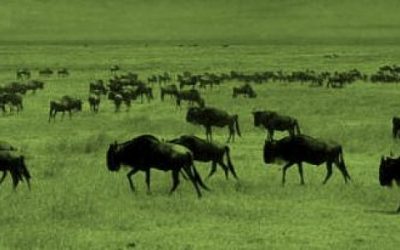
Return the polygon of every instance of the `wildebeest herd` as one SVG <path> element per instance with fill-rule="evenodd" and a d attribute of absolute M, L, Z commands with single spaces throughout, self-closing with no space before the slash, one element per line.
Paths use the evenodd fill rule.
<path fill-rule="evenodd" d="M 117 64 L 110 67 L 112 77 L 107 81 L 99 79 L 89 83 L 88 103 L 92 112 L 97 113 L 103 96 L 112 101 L 115 106 L 115 112 L 119 111 L 123 103 L 128 111 L 132 102 L 139 99 L 142 104 L 145 97 L 148 103 L 154 99 L 153 92 L 154 84 L 159 83 L 161 102 L 167 95 L 175 99 L 176 107 L 181 107 L 182 100 L 190 103 L 186 115 L 186 122 L 205 127 L 206 139 L 191 135 L 184 135 L 164 141 L 151 134 L 139 135 L 126 142 L 110 144 L 106 154 L 107 167 L 111 171 L 118 171 L 122 165 L 128 165 L 131 169 L 127 176 L 131 190 L 135 190 L 133 175 L 139 171 L 144 171 L 148 191 L 150 192 L 150 168 L 172 172 L 172 186 L 170 193 L 174 192 L 180 183 L 180 175 L 193 184 L 198 196 L 202 196 L 201 189 L 209 190 L 196 168 L 194 162 L 211 162 L 211 168 L 207 178 L 211 177 L 220 165 L 227 179 L 230 173 L 235 179 L 239 179 L 230 155 L 231 151 L 229 145 L 214 143 L 212 136 L 212 127 L 227 127 L 229 131 L 227 143 L 235 141 L 235 135 L 242 136 L 239 124 L 239 116 L 219 108 L 208 106 L 205 99 L 196 88 L 211 88 L 224 82 L 235 80 L 243 83 L 242 87 L 232 87 L 232 97 L 236 98 L 240 95 L 249 98 L 256 98 L 257 94 L 252 87 L 252 83 L 281 82 L 308 82 L 312 86 L 323 86 L 339 88 L 359 80 L 377 82 L 400 82 L 400 67 L 395 65 L 382 67 L 370 77 L 356 69 L 344 72 L 317 72 L 310 70 L 287 73 L 280 71 L 274 72 L 270 71 L 248 74 L 232 71 L 228 74 L 219 74 L 211 73 L 195 74 L 185 72 L 174 77 L 169 73 L 148 76 L 147 82 L 140 80 L 136 73 L 118 74 L 121 69 Z M 301 133 L 299 122 L 296 118 L 280 114 L 270 110 L 253 110 L 254 127 L 264 127 L 267 133 L 263 149 L 263 158 L 266 165 L 282 159 L 285 163 L 282 175 L 282 185 L 286 180 L 286 170 L 297 163 L 300 179 L 300 183 L 304 185 L 303 170 L 303 163 L 314 165 L 326 164 L 327 172 L 323 184 L 330 179 L 334 165 L 340 170 L 346 184 L 351 178 L 344 160 L 342 146 L 335 142 L 321 140 Z M 17 80 L 26 80 L 26 83 L 14 82 L 0 87 L 0 106 L 5 113 L 7 104 L 10 108 L 10 112 L 23 110 L 22 97 L 29 90 L 33 92 L 44 87 L 44 82 L 30 79 L 32 75 L 30 70 L 23 68 L 16 71 Z M 25 158 L 16 148 L 6 142 L 0 142 L 0 169 L 3 173 L 0 184 L 10 172 L 15 189 L 20 181 L 26 181 L 29 187 L 31 176 L 25 164 Z M 62 119 L 66 111 L 71 116 L 73 111 L 81 111 L 85 101 L 65 94 L 61 98 L 50 101 L 49 121 L 54 120 L 58 112 L 62 112 Z M 379 169 L 379 180 L 381 185 L 390 186 L 394 180 L 400 185 L 400 158 L 382 157 Z M 392 117 L 392 137 L 398 137 L 400 129 L 400 118 Z M 55 72 L 49 68 L 45 68 L 38 71 L 39 76 L 49 77 Z M 288 136 L 278 140 L 274 140 L 274 131 L 288 131 Z M 69 76 L 69 72 L 65 67 L 56 71 L 59 77 Z M 400 206 L 396 211 L 400 213 Z M 173 84 L 176 78 L 177 85 Z M 188 85 L 191 89 L 185 89 Z"/>

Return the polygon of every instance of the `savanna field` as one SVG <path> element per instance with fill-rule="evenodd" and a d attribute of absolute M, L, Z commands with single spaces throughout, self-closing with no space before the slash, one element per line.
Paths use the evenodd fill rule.
<path fill-rule="evenodd" d="M 400 217 L 393 213 L 400 203 L 400 190 L 381 187 L 377 178 L 381 155 L 400 154 L 400 142 L 393 139 L 391 133 L 391 118 L 400 114 L 400 85 L 358 81 L 341 89 L 311 87 L 307 84 L 272 82 L 252 85 L 257 93 L 257 98 L 232 97 L 232 88 L 244 83 L 230 80 L 212 89 L 199 89 L 207 104 L 238 114 L 242 137 L 230 144 L 232 160 L 240 180 L 226 179 L 221 169 L 205 183 L 212 189 L 199 200 L 190 182 L 183 180 L 175 193 L 170 196 L 171 174 L 152 170 L 152 193 L 147 195 L 143 172 L 134 176 L 136 192 L 132 194 L 126 176 L 127 168 L 115 173 L 107 169 L 106 154 L 109 144 L 115 141 L 122 142 L 144 133 L 154 134 L 161 139 L 171 139 L 184 134 L 192 134 L 205 138 L 205 128 L 187 123 L 185 117 L 188 106 L 185 102 L 180 110 L 169 97 L 161 103 L 158 83 L 152 86 L 155 98 L 151 103 L 135 101 L 128 112 L 123 105 L 119 113 L 114 112 L 114 104 L 103 96 L 98 114 L 90 113 L 87 99 L 91 80 L 111 78 L 110 65 L 117 64 L 122 68 L 120 73 L 135 72 L 145 81 L 149 75 L 169 72 L 173 77 L 185 71 L 227 73 L 233 70 L 247 73 L 282 70 L 287 72 L 310 69 L 330 72 L 357 69 L 369 75 L 385 64 L 400 64 L 398 3 L 394 1 L 337 1 L 250 1 L 247 5 L 235 0 L 229 4 L 225 1 L 135 1 L 101 2 L 89 1 L 81 6 L 75 1 L 53 4 L 49 1 L 26 0 L 16 3 L 8 0 L 0 12 L 0 84 L 15 81 L 15 70 L 24 66 L 32 70 L 32 78 L 45 81 L 45 89 L 24 95 L 24 110 L 18 114 L 0 114 L 1 140 L 16 146 L 26 157 L 26 162 L 32 176 L 32 191 L 23 183 L 14 192 L 9 175 L 0 187 L 0 249 L 398 249 L 399 243 Z M 281 186 L 282 164 L 265 165 L 262 155 L 266 131 L 253 126 L 253 109 L 267 109 L 298 118 L 303 133 L 342 144 L 346 163 L 353 182 L 346 185 L 336 167 L 330 181 L 323 187 L 322 182 L 326 172 L 325 164 L 317 167 L 304 163 L 305 185 L 300 186 L 297 166 L 288 169 L 285 187 Z M 48 123 L 49 101 L 64 95 L 70 95 L 84 99 L 83 111 L 61 120 L 59 113 L 55 122 Z M 38 70 L 45 68 L 69 68 L 70 76 L 63 78 L 55 76 L 38 77 Z M 224 143 L 228 134 L 227 128 L 213 128 L 214 141 Z M 196 166 L 204 179 L 211 165 L 197 162 Z M 281 138 L 287 134 L 276 132 L 275 137 Z M 336 53 L 336 58 L 325 57 Z"/>

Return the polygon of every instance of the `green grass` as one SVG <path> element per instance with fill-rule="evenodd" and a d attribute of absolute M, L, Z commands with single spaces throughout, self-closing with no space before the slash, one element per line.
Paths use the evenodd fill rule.
<path fill-rule="evenodd" d="M 137 192 L 131 194 L 124 170 L 113 174 L 106 169 L 105 154 L 109 143 L 115 140 L 123 141 L 143 133 L 152 133 L 164 138 L 172 138 L 181 134 L 191 133 L 204 137 L 204 129 L 184 122 L 185 109 L 176 109 L 172 101 L 160 102 L 158 88 L 154 88 L 156 100 L 149 104 L 135 103 L 129 112 L 114 113 L 112 104 L 103 99 L 99 115 L 90 114 L 86 102 L 83 112 L 61 122 L 58 117 L 55 123 L 48 123 L 48 102 L 68 93 L 86 99 L 89 81 L 96 78 L 108 78 L 109 74 L 106 70 L 111 63 L 120 62 L 125 71 L 132 70 L 144 78 L 149 74 L 166 71 L 177 73 L 184 70 L 222 72 L 228 72 L 233 69 L 249 72 L 271 69 L 295 70 L 308 68 L 320 70 L 342 70 L 356 67 L 370 74 L 381 64 L 398 61 L 400 50 L 392 45 L 379 48 L 343 46 L 237 46 L 222 48 L 215 46 L 202 46 L 195 48 L 179 48 L 172 46 L 72 46 L 1 46 L 0 51 L 2 55 L 0 79 L 4 83 L 14 79 L 14 69 L 20 66 L 32 68 L 66 66 L 71 69 L 71 76 L 63 79 L 54 77 L 45 80 L 45 90 L 25 97 L 25 109 L 21 114 L 1 116 L 2 139 L 17 145 L 27 157 L 27 162 L 33 176 L 32 191 L 22 184 L 15 193 L 11 187 L 11 180 L 7 179 L 0 189 L 0 249 L 127 249 L 133 242 L 138 249 L 312 249 L 316 248 L 355 249 L 394 249 L 400 242 L 395 233 L 399 228 L 399 218 L 390 214 L 398 205 L 398 191 L 380 188 L 377 178 L 377 172 L 380 156 L 390 152 L 399 153 L 399 146 L 391 137 L 391 117 L 398 113 L 398 98 L 400 90 L 396 84 L 381 85 L 359 82 L 340 90 L 313 88 L 298 84 L 274 84 L 254 85 L 258 94 L 257 99 L 231 98 L 231 87 L 241 83 L 228 82 L 212 90 L 202 91 L 207 103 L 238 114 L 243 136 L 231 145 L 233 161 L 241 181 L 225 180 L 221 171 L 207 183 L 214 191 L 205 193 L 203 199 L 198 200 L 191 185 L 185 180 L 172 197 L 167 194 L 171 184 L 170 174 L 152 171 L 152 195 L 146 195 L 143 173 L 135 176 Z M 253 127 L 251 112 L 253 108 L 266 108 L 297 117 L 304 133 L 340 142 L 344 148 L 345 157 L 353 182 L 346 186 L 337 170 L 326 187 L 321 185 L 326 167 L 305 166 L 306 187 L 300 186 L 297 168 L 289 169 L 286 187 L 280 186 L 281 173 L 279 165 L 266 166 L 262 160 L 262 150 L 265 131 Z M 215 141 L 224 142 L 227 136 L 227 129 L 215 129 Z M 197 163 L 198 168 L 204 177 L 209 169 L 208 164 Z M 322 57 L 328 53 L 338 53 L 340 57 L 334 60 Z"/>

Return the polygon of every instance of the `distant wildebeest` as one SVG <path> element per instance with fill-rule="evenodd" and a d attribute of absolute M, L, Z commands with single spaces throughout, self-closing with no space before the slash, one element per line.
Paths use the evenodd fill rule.
<path fill-rule="evenodd" d="M 126 104 L 127 108 L 127 110 L 129 110 L 131 103 L 130 99 L 129 98 L 127 99 L 123 97 L 120 93 L 110 91 L 108 94 L 108 99 L 113 101 L 113 102 L 115 106 L 115 112 L 118 112 L 123 101 Z"/>
<path fill-rule="evenodd" d="M 28 86 L 25 84 L 18 82 L 12 82 L 7 84 L 1 88 L 1 92 L 3 93 L 18 94 L 16 93 L 24 95 L 27 91 L 28 90 Z"/>
<path fill-rule="evenodd" d="M 212 143 L 198 137 L 191 135 L 184 135 L 177 138 L 167 142 L 178 144 L 190 149 L 193 155 L 195 161 L 206 162 L 212 162 L 211 170 L 207 178 L 211 177 L 215 172 L 217 168 L 217 164 L 221 166 L 225 173 L 226 178 L 228 178 L 229 170 L 236 180 L 237 176 L 230 157 L 230 150 L 229 146 Z M 224 163 L 224 155 L 227 159 L 227 164 Z"/>
<path fill-rule="evenodd" d="M 176 105 L 180 107 L 181 105 L 181 101 L 186 100 L 184 101 L 188 101 L 190 105 L 193 105 L 193 103 L 197 103 L 199 107 L 204 107 L 205 103 L 198 90 L 194 89 L 189 89 L 191 90 L 182 90 L 177 92 L 176 97 Z"/>
<path fill-rule="evenodd" d="M 250 84 L 246 83 L 246 84 L 240 87 L 233 87 L 233 93 L 232 97 L 235 98 L 239 95 L 243 95 L 248 97 L 251 98 L 255 98 L 257 96 L 255 92 L 251 86 Z"/>
<path fill-rule="evenodd" d="M 45 68 L 40 70 L 39 71 L 39 75 L 42 76 L 50 76 L 54 73 L 53 70 L 52 70 L 49 68 Z"/>
<path fill-rule="evenodd" d="M 110 72 L 113 74 L 115 74 L 120 70 L 120 66 L 118 65 L 112 65 L 110 68 Z"/>
<path fill-rule="evenodd" d="M 224 111 L 216 108 L 210 107 L 190 107 L 186 115 L 186 121 L 193 124 L 203 125 L 206 130 L 206 136 L 207 140 L 212 141 L 212 126 L 221 127 L 228 126 L 229 130 L 229 136 L 226 142 L 230 142 L 230 140 L 234 141 L 236 132 L 240 137 L 241 135 L 239 127 L 238 116 L 237 114 L 231 115 Z"/>
<path fill-rule="evenodd" d="M 168 85 L 164 87 L 161 87 L 160 90 L 161 101 L 164 101 L 164 96 L 167 95 L 174 97 L 176 97 L 176 96 L 178 92 L 178 88 L 174 84 L 172 85 Z"/>
<path fill-rule="evenodd" d="M 300 134 L 300 128 L 297 119 L 293 118 L 289 116 L 284 116 L 277 113 L 273 111 L 256 111 L 252 113 L 254 118 L 254 126 L 258 127 L 263 126 L 268 132 L 268 139 L 272 141 L 275 130 L 282 131 L 288 131 L 291 136 L 298 135 Z"/>
<path fill-rule="evenodd" d="M 31 73 L 29 69 L 25 68 L 21 68 L 16 71 L 16 76 L 17 80 L 23 80 L 24 78 L 29 79 L 31 77 Z"/>
<path fill-rule="evenodd" d="M 61 68 L 57 70 L 57 75 L 60 77 L 64 77 L 69 76 L 69 70 L 65 68 Z"/>
<path fill-rule="evenodd" d="M 392 119 L 392 132 L 393 138 L 397 138 L 399 136 L 400 126 L 400 117 L 398 117 L 394 116 Z"/>
<path fill-rule="evenodd" d="M 190 150 L 182 146 L 170 143 L 162 142 L 152 135 L 142 135 L 132 139 L 132 140 L 119 144 L 117 142 L 110 144 L 107 153 L 107 166 L 110 171 L 118 171 L 123 164 L 132 168 L 132 169 L 127 175 L 130 185 L 131 190 L 134 191 L 135 189 L 132 178 L 133 175 L 139 171 L 144 171 L 146 175 L 146 181 L 148 192 L 150 192 L 150 169 L 155 168 L 164 171 L 172 171 L 172 175 L 173 185 L 170 191 L 170 193 L 174 192 L 180 182 L 179 178 L 179 174 L 182 170 L 187 175 L 197 191 L 198 197 L 202 196 L 199 186 L 208 189 L 203 182 L 194 165 L 193 160 L 193 156 Z"/>
<path fill-rule="evenodd" d="M 106 95 L 107 93 L 107 89 L 103 81 L 104 80 L 96 80 L 92 82 L 90 82 L 89 87 L 89 92 L 92 93 L 96 93 Z"/>
<path fill-rule="evenodd" d="M 57 112 L 62 112 L 62 115 L 61 120 L 64 117 L 66 110 L 69 114 L 70 119 L 72 116 L 72 111 L 76 110 L 77 111 L 81 111 L 82 109 L 82 104 L 83 104 L 82 100 L 68 96 L 64 96 L 60 99 L 62 100 L 53 101 L 55 100 L 50 101 L 49 122 L 50 122 L 52 118 L 54 122 Z"/>
<path fill-rule="evenodd" d="M 400 157 L 398 158 L 394 158 L 386 157 L 382 156 L 379 169 L 379 177 L 380 185 L 383 186 L 392 186 L 393 181 L 394 181 L 398 184 L 396 185 L 400 185 Z M 400 213 L 400 205 L 397 210 L 397 213 Z"/>
<path fill-rule="evenodd" d="M 43 89 L 44 87 L 44 82 L 36 80 L 31 80 L 26 83 L 26 90 L 31 90 L 33 94 L 34 93 L 39 89 Z"/>
<path fill-rule="evenodd" d="M 143 103 L 143 97 L 144 95 L 149 103 L 150 101 L 150 100 L 154 99 L 152 88 L 148 86 L 140 84 L 140 85 L 137 86 L 135 92 L 135 100 L 139 95 L 141 99 L 141 103 Z"/>
<path fill-rule="evenodd" d="M 302 164 L 304 162 L 314 165 L 319 165 L 326 162 L 327 170 L 327 174 L 323 182 L 324 185 L 331 176 L 333 163 L 335 164 L 341 172 L 346 183 L 351 179 L 346 167 L 343 157 L 342 145 L 332 142 L 330 143 L 304 135 L 295 135 L 286 137 L 277 141 L 272 141 L 266 140 L 264 147 L 264 161 L 266 164 L 273 163 L 277 160 L 282 160 L 288 163 L 283 167 L 282 184 L 285 183 L 286 170 L 293 165 L 297 163 L 300 176 L 301 184 L 304 184 Z"/>
<path fill-rule="evenodd" d="M 99 95 L 95 94 L 93 94 L 93 93 L 89 95 L 88 100 L 90 106 L 90 110 L 94 112 L 95 113 L 97 113 L 99 108 L 100 103 L 100 99 L 101 100 Z"/>
<path fill-rule="evenodd" d="M 15 189 L 20 181 L 26 180 L 29 190 L 30 188 L 30 182 L 31 176 L 26 166 L 24 156 L 18 153 L 13 150 L 0 150 L 0 171 L 4 173 L 0 179 L 0 184 L 3 182 L 8 172 L 12 175 L 11 176 L 13 183 L 13 188 Z"/>
<path fill-rule="evenodd" d="M 178 75 L 178 80 L 180 88 L 181 89 L 185 86 L 192 86 L 190 87 L 194 88 L 198 81 L 198 78 L 195 76 L 182 76 Z"/>
<path fill-rule="evenodd" d="M 1 108 L 5 113 L 5 104 L 8 104 L 10 108 L 10 112 L 14 110 L 15 107 L 17 112 L 18 113 L 23 110 L 23 99 L 21 95 L 13 93 L 6 93 L 4 94 L 0 94 L 0 103 Z"/>

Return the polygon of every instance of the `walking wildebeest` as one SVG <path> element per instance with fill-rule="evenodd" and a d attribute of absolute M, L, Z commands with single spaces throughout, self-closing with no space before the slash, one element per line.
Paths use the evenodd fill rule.
<path fill-rule="evenodd" d="M 0 184 L 3 182 L 8 172 L 12 175 L 11 176 L 13 183 L 13 187 L 15 190 L 17 186 L 20 180 L 21 181 L 26 180 L 29 190 L 30 188 L 30 180 L 31 176 L 25 164 L 24 156 L 23 156 L 12 150 L 0 150 L 0 171 L 4 173 L 0 179 Z"/>
<path fill-rule="evenodd" d="M 395 181 L 399 186 L 400 184 L 400 157 L 398 158 L 394 158 L 386 157 L 382 156 L 379 169 L 379 177 L 380 185 L 383 186 L 392 186 L 393 181 Z M 400 206 L 399 206 L 396 212 L 400 214 Z"/>
<path fill-rule="evenodd" d="M 235 135 L 235 131 L 240 137 L 241 135 L 239 127 L 238 116 L 237 114 L 231 115 L 224 111 L 216 108 L 210 107 L 190 107 L 187 113 L 186 117 L 186 121 L 193 124 L 203 125 L 206 130 L 206 136 L 207 140 L 212 141 L 212 126 L 221 127 L 228 126 L 229 130 L 229 136 L 226 142 L 230 142 L 230 140 L 234 141 Z"/>
<path fill-rule="evenodd" d="M 204 100 L 201 96 L 198 90 L 194 89 L 189 89 L 191 90 L 182 90 L 177 92 L 176 97 L 176 105 L 180 107 L 181 106 L 181 102 L 182 100 L 189 101 L 189 105 L 193 105 L 193 103 L 197 103 L 199 107 L 204 107 Z"/>
<path fill-rule="evenodd" d="M 255 92 L 251 86 L 250 84 L 246 83 L 246 84 L 240 87 L 233 87 L 233 93 L 232 97 L 235 98 L 239 95 L 243 95 L 248 97 L 249 98 L 255 98 L 257 96 Z"/>
<path fill-rule="evenodd" d="M 136 190 L 135 189 L 132 178 L 133 175 L 139 171 L 144 171 L 146 175 L 146 182 L 149 193 L 150 191 L 150 169 L 155 168 L 164 171 L 172 170 L 172 175 L 173 185 L 170 191 L 170 193 L 174 192 L 180 182 L 179 178 L 179 174 L 182 169 L 186 175 L 187 175 L 197 191 L 198 197 L 202 196 L 198 184 L 205 189 L 208 189 L 202 181 L 193 163 L 193 156 L 190 150 L 182 146 L 170 143 L 162 142 L 152 135 L 142 135 L 136 137 L 129 141 L 120 144 L 116 143 L 110 144 L 107 154 L 107 166 L 110 171 L 118 171 L 122 165 L 126 165 L 132 168 L 132 169 L 127 175 L 130 185 L 132 191 Z"/>
<path fill-rule="evenodd" d="M 268 139 L 273 141 L 274 130 L 283 131 L 288 131 L 291 137 L 295 135 L 295 134 L 300 135 L 300 128 L 297 120 L 289 116 L 283 116 L 275 112 L 271 111 L 256 111 L 252 113 L 254 117 L 254 126 L 258 127 L 263 126 L 268 132 Z"/>
<path fill-rule="evenodd" d="M 392 132 L 393 138 L 397 138 L 399 136 L 400 126 L 400 117 L 398 117 L 394 116 L 392 119 Z"/>
<path fill-rule="evenodd" d="M 168 85 L 164 87 L 160 87 L 160 91 L 161 101 L 164 101 L 164 97 L 165 95 L 169 95 L 175 97 L 176 97 L 177 93 L 178 93 L 178 89 L 177 89 L 176 85 L 172 84 L 173 85 Z"/>
<path fill-rule="evenodd" d="M 225 145 L 221 145 L 214 143 L 209 142 L 198 137 L 191 135 L 184 135 L 177 138 L 167 142 L 178 144 L 190 149 L 193 155 L 195 161 L 206 162 L 212 162 L 211 170 L 207 178 L 211 177 L 215 172 L 217 168 L 217 164 L 221 166 L 225 173 L 226 178 L 228 178 L 229 170 L 236 180 L 237 176 L 230 157 L 230 150 L 229 146 Z M 224 163 L 224 158 L 225 154 L 227 159 L 227 164 Z"/>
<path fill-rule="evenodd" d="M 345 183 L 349 180 L 351 180 L 350 176 L 346 168 L 343 156 L 342 146 L 334 142 L 329 143 L 304 135 L 296 135 L 294 136 L 289 136 L 277 141 L 265 141 L 264 150 L 264 161 L 266 164 L 275 162 L 276 159 L 280 159 L 287 162 L 283 169 L 282 184 L 286 183 L 285 182 L 286 169 L 297 163 L 301 181 L 301 184 L 304 184 L 302 161 L 313 165 L 319 165 L 326 162 L 327 170 L 327 174 L 323 183 L 324 185 L 331 176 L 333 163 L 336 165 L 343 175 Z"/>
<path fill-rule="evenodd" d="M 99 108 L 100 102 L 100 96 L 95 94 L 90 94 L 88 98 L 88 101 L 90 106 L 90 110 L 94 112 L 95 113 L 97 113 Z"/>
<path fill-rule="evenodd" d="M 60 99 L 62 100 L 54 101 L 50 101 L 49 121 L 49 123 L 53 117 L 53 121 L 55 121 L 55 119 L 57 112 L 63 112 L 61 120 L 64 116 L 65 115 L 65 111 L 68 111 L 70 119 L 72 116 L 72 111 L 74 110 L 81 111 L 83 102 L 79 99 L 68 96 L 64 96 Z"/>

